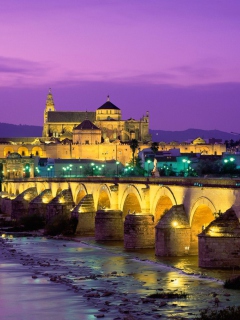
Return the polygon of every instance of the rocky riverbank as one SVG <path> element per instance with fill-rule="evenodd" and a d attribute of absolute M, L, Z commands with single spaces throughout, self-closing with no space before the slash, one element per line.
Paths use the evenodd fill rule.
<path fill-rule="evenodd" d="M 63 317 L 58 319 L 92 319 L 97 318 L 125 320 L 135 319 L 139 320 L 156 319 L 193 319 L 201 308 L 220 308 L 238 304 L 240 293 L 223 289 L 222 283 L 213 279 L 208 279 L 195 275 L 187 275 L 177 269 L 144 259 L 139 259 L 132 253 L 122 251 L 113 247 L 109 250 L 100 246 L 95 246 L 79 239 L 72 241 L 49 239 L 42 237 L 29 237 L 15 238 L 7 237 L 0 240 L 2 260 L 6 261 L 6 265 L 11 265 L 15 271 L 20 270 L 29 284 L 26 288 L 25 292 L 28 297 L 30 305 L 41 302 L 31 296 L 31 287 L 40 288 L 46 287 L 45 294 L 47 298 L 49 288 L 55 288 L 64 294 L 60 300 L 55 297 L 50 304 L 61 304 L 61 299 L 67 300 L 72 297 L 79 302 L 79 309 L 75 314 L 70 317 Z M 34 319 L 48 319 L 41 316 L 39 311 L 39 318 L 35 315 Z M 162 293 L 152 298 L 151 294 Z"/>

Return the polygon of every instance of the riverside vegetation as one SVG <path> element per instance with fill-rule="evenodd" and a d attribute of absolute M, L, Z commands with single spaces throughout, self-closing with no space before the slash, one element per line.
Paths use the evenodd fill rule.
<path fill-rule="evenodd" d="M 29 232 L 44 229 L 44 234 L 52 236 L 60 235 L 61 234 L 65 236 L 73 236 L 75 233 L 78 221 L 77 218 L 73 217 L 69 218 L 64 214 L 60 214 L 54 217 L 47 222 L 43 216 L 36 214 L 31 215 L 25 215 L 21 217 L 19 221 L 6 221 L 3 216 L 0 220 L 0 228 L 3 228 L 12 232 Z"/>

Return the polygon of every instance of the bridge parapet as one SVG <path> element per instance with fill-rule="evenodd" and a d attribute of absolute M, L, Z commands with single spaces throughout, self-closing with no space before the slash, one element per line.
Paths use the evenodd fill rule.
<path fill-rule="evenodd" d="M 8 183 L 28 183 L 32 182 L 34 183 L 38 182 L 59 183 L 73 182 L 86 183 L 110 183 L 115 185 L 128 183 L 131 184 L 161 185 L 191 186 L 198 187 L 207 187 L 240 188 L 240 178 L 214 178 L 192 177 L 103 177 L 95 176 L 93 177 L 68 177 L 62 178 L 50 177 L 48 178 L 44 177 L 9 179 L 4 179 L 2 183 L 4 189 Z"/>

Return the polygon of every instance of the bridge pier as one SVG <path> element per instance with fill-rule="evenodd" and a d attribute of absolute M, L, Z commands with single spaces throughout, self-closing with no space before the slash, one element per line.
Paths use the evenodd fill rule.
<path fill-rule="evenodd" d="M 222 215 L 208 225 L 198 237 L 199 241 L 199 266 L 206 268 L 232 268 L 240 266 L 240 225 L 239 220 L 234 210 L 231 208 Z"/>
<path fill-rule="evenodd" d="M 189 253 L 191 229 L 183 205 L 175 205 L 162 217 L 156 227 L 156 245 L 155 252 L 156 256 L 182 256 Z"/>
<path fill-rule="evenodd" d="M 95 239 L 98 241 L 119 240 L 123 240 L 123 212 L 119 210 L 99 210 L 96 212 L 95 223 Z"/>
<path fill-rule="evenodd" d="M 31 187 L 33 188 L 29 188 L 20 194 L 14 199 L 12 201 L 12 207 L 11 218 L 14 219 L 18 220 L 24 215 L 28 213 L 29 205 L 32 200 L 38 196 L 36 187 Z"/>
<path fill-rule="evenodd" d="M 73 210 L 71 213 L 72 217 L 76 217 L 78 220 L 78 224 L 76 230 L 76 235 L 88 235 L 86 236 L 94 235 L 95 231 L 95 220 L 96 212 L 94 206 L 93 194 L 87 194 L 79 203 Z"/>
<path fill-rule="evenodd" d="M 74 205 L 72 194 L 70 189 L 66 189 L 62 191 L 54 198 L 47 204 L 46 219 L 48 221 L 55 216 L 61 214 L 67 215 L 69 218 L 71 214 L 70 213 L 73 208 L 75 204 Z"/>
<path fill-rule="evenodd" d="M 47 205 L 53 198 L 52 193 L 50 189 L 45 189 L 40 195 L 35 198 L 30 202 L 29 207 L 28 214 L 31 215 L 37 214 L 45 217 L 46 215 L 47 209 Z"/>
<path fill-rule="evenodd" d="M 124 246 L 126 249 L 143 248 L 154 248 L 155 239 L 154 224 L 154 217 L 153 215 L 145 214 L 128 214 L 125 219 L 124 226 Z"/>
<path fill-rule="evenodd" d="M 0 205 L 1 211 L 3 214 L 7 214 L 10 218 L 12 211 L 12 200 L 10 198 L 6 197 L 2 198 L 1 196 L 0 198 Z"/>

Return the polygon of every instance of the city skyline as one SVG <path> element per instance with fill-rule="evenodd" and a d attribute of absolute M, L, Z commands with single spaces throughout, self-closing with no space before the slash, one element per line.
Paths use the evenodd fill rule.
<path fill-rule="evenodd" d="M 239 37 L 240 27 L 239 23 L 240 5 L 237 1 L 210 1 L 193 2 L 189 0 L 179 2 L 175 0 L 169 1 L 154 0 L 148 1 L 129 1 L 124 0 L 120 2 L 87 0 L 78 1 L 54 0 L 38 3 L 28 0 L 24 0 L 20 3 L 16 1 L 6 2 L 1 1 L 0 24 L 1 29 L 0 72 L 1 122 L 20 124 L 42 125 L 46 96 L 51 86 L 56 109 L 60 111 L 94 111 L 106 101 L 107 95 L 110 95 L 110 100 L 122 110 L 123 120 L 132 117 L 138 119 L 149 110 L 150 116 L 150 129 L 183 130 L 190 128 L 209 129 L 217 129 L 228 132 L 238 132 L 238 118 L 240 102 L 240 64 L 239 60 L 240 48 Z"/>

